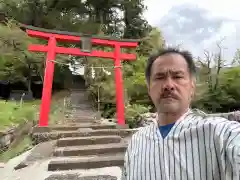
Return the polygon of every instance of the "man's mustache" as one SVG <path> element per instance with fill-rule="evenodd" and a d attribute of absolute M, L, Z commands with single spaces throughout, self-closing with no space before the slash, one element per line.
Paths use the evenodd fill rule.
<path fill-rule="evenodd" d="M 169 98 L 178 99 L 178 96 L 174 93 L 170 91 L 165 91 L 161 94 L 160 98 Z"/>

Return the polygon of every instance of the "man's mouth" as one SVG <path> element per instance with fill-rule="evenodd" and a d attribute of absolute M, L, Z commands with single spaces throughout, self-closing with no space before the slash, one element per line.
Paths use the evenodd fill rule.
<path fill-rule="evenodd" d="M 170 96 L 169 97 L 165 97 L 162 99 L 167 100 L 171 100 L 169 101 L 173 100 L 176 100 L 174 97 Z"/>
<path fill-rule="evenodd" d="M 165 95 L 161 97 L 164 99 L 176 99 L 176 97 L 172 95 Z"/>
<path fill-rule="evenodd" d="M 167 99 L 176 99 L 174 97 L 170 96 L 167 96 L 163 98 Z"/>

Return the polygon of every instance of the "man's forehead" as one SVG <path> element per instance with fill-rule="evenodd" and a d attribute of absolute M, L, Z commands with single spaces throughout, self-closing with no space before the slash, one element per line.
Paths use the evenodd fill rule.
<path fill-rule="evenodd" d="M 165 69 L 161 68 L 162 69 L 157 69 L 152 73 L 155 74 L 166 74 L 167 73 L 180 74 L 180 73 L 183 74 L 185 73 L 185 70 L 183 69 L 178 69 L 180 68 L 176 69 L 166 68 Z"/>
<path fill-rule="evenodd" d="M 155 60 L 153 64 L 152 69 L 155 73 L 158 72 L 164 72 L 168 71 L 177 72 L 183 72 L 187 71 L 188 66 L 186 61 L 182 56 L 178 54 L 173 54 L 167 54 L 159 57 Z"/>
<path fill-rule="evenodd" d="M 167 64 L 176 65 L 187 65 L 187 63 L 185 59 L 182 55 L 175 53 L 168 53 L 170 54 L 166 54 L 158 57 L 154 62 L 154 64 L 159 65 L 169 65 Z"/>

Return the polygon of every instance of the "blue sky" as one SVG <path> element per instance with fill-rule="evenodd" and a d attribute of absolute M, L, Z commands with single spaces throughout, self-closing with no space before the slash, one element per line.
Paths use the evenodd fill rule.
<path fill-rule="evenodd" d="M 240 1 L 238 0 L 175 0 L 145 0 L 145 4 L 148 8 L 144 15 L 145 17 L 151 25 L 156 26 L 160 28 L 168 44 L 176 45 L 181 43 L 183 48 L 191 50 L 195 56 L 202 55 L 204 49 L 214 52 L 217 51 L 216 44 L 220 39 L 225 38 L 223 42 L 224 50 L 224 57 L 231 58 L 234 54 L 237 48 L 240 47 Z"/>

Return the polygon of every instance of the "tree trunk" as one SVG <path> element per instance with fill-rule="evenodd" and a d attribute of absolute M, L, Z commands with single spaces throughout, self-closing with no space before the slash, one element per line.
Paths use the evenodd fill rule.
<path fill-rule="evenodd" d="M 28 79 L 28 83 L 27 81 L 28 87 L 28 93 L 32 94 L 31 85 L 31 79 Z"/>

